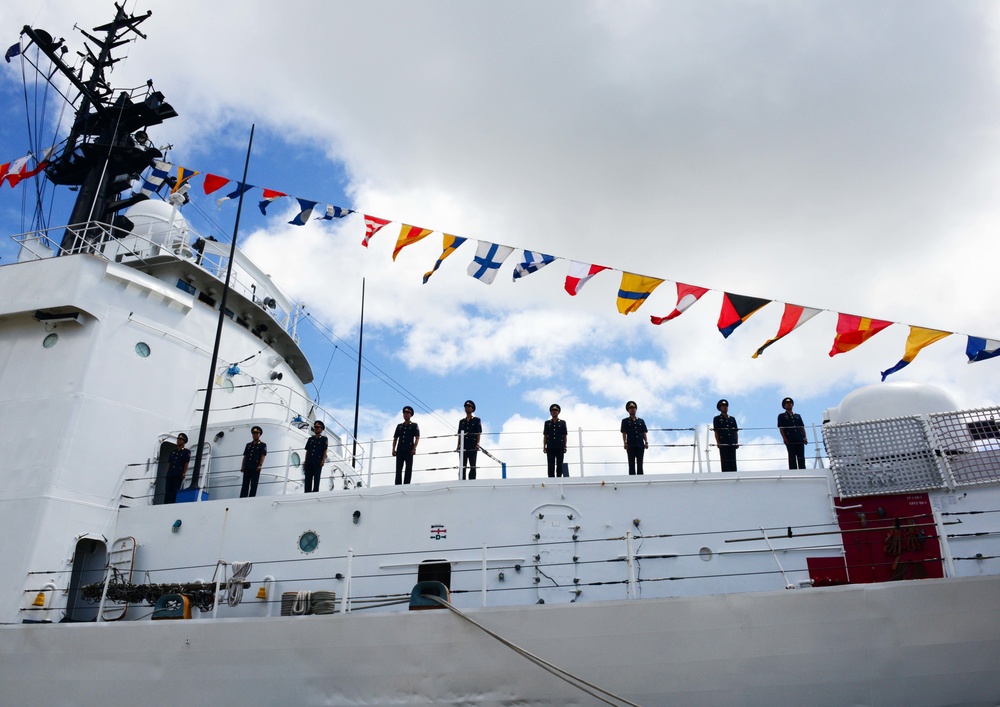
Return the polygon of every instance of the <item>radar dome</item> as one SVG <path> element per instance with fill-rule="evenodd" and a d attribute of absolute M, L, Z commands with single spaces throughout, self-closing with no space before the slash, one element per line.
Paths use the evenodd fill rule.
<path fill-rule="evenodd" d="M 940 389 L 931 385 L 908 382 L 890 382 L 870 385 L 853 391 L 843 398 L 839 406 L 827 409 L 824 415 L 824 422 L 842 423 L 952 411 L 957 409 L 957 404 L 949 395 Z"/>
<path fill-rule="evenodd" d="M 167 202 L 151 199 L 147 199 L 129 207 L 124 214 L 134 225 L 131 234 L 157 244 L 167 244 L 185 240 L 188 230 L 188 223 L 179 210 Z"/>

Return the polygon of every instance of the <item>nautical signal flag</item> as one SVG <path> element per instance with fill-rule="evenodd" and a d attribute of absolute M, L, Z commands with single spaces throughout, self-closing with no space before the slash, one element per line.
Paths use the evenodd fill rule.
<path fill-rule="evenodd" d="M 364 215 L 364 218 L 366 230 L 362 245 L 367 248 L 370 240 L 379 230 L 390 222 L 389 220 L 379 218 L 374 216 Z"/>
<path fill-rule="evenodd" d="M 763 344 L 751 357 L 756 358 L 768 347 L 796 329 L 823 310 L 803 307 L 786 303 L 782 318 L 776 336 Z"/>
<path fill-rule="evenodd" d="M 718 324 L 719 331 L 726 339 L 738 327 L 757 311 L 770 302 L 770 300 L 734 294 L 726 292 L 724 296 Z"/>
<path fill-rule="evenodd" d="M 263 197 L 259 204 L 259 208 L 262 214 L 266 216 L 266 210 L 269 205 L 276 200 L 288 196 L 284 192 L 264 188 L 263 191 Z"/>
<path fill-rule="evenodd" d="M 969 359 L 968 363 L 978 362 L 1000 356 L 1000 341 L 969 336 L 967 343 L 966 353 Z"/>
<path fill-rule="evenodd" d="M 664 280 L 655 278 L 623 272 L 617 300 L 617 307 L 619 312 L 626 315 L 637 310 L 645 302 L 648 297 Z"/>
<path fill-rule="evenodd" d="M 5 179 L 10 182 L 11 186 L 14 187 L 22 179 L 23 173 L 32 154 L 28 154 L 4 166 L 8 168 L 4 175 L 0 180 L 0 186 Z"/>
<path fill-rule="evenodd" d="M 404 224 L 403 224 L 392 255 L 392 260 L 394 261 L 399 252 L 405 247 L 421 240 L 434 231 Z"/>
<path fill-rule="evenodd" d="M 0 183 L 2 183 L 2 179 L 7 179 L 13 188 L 21 181 L 27 179 L 36 175 L 46 168 L 49 163 L 49 158 L 56 148 L 50 147 L 45 150 L 41 159 L 36 161 L 36 166 L 31 169 L 27 169 L 27 163 L 31 154 L 16 161 L 13 166 L 9 168 L 4 177 L 0 177 Z"/>
<path fill-rule="evenodd" d="M 231 181 L 230 179 L 209 173 L 205 175 L 203 182 L 203 189 L 205 194 L 208 195 L 221 188 Z"/>
<path fill-rule="evenodd" d="M 179 193 L 184 194 L 190 187 L 189 181 L 201 172 L 178 166 L 178 175 L 170 194 Z"/>
<path fill-rule="evenodd" d="M 494 280 L 499 268 L 507 257 L 514 251 L 512 247 L 481 241 L 480 240 L 475 257 L 467 270 L 468 274 L 486 284 L 491 284 Z"/>
<path fill-rule="evenodd" d="M 441 266 L 442 262 L 467 240 L 467 238 L 444 234 L 443 237 L 443 249 L 432 270 L 424 274 L 423 279 L 425 285 L 433 273 Z"/>
<path fill-rule="evenodd" d="M 313 210 L 318 202 L 303 199 L 296 197 L 300 208 L 300 211 L 291 221 L 287 222 L 291 225 L 296 225 L 301 226 L 306 224 L 311 216 Z"/>
<path fill-rule="evenodd" d="M 217 205 L 220 209 L 222 203 L 227 200 L 238 199 L 241 195 L 254 188 L 253 185 L 238 182 L 235 189 L 224 196 L 217 200 Z M 206 181 L 207 183 L 207 176 Z"/>
<path fill-rule="evenodd" d="M 674 310 L 664 317 L 650 316 L 652 324 L 658 325 L 673 319 L 681 314 L 685 311 L 706 293 L 709 291 L 708 288 L 699 287 L 678 282 L 676 283 L 677 293 L 677 304 Z"/>
<path fill-rule="evenodd" d="M 545 266 L 555 261 L 555 256 L 553 256 L 533 251 L 523 250 L 523 261 L 515 268 L 512 278 L 515 281 L 529 274 L 536 272 Z"/>
<path fill-rule="evenodd" d="M 342 218 L 354 213 L 354 211 L 346 208 L 328 204 L 326 207 L 326 211 L 324 216 L 320 217 L 321 220 L 330 220 Z"/>
<path fill-rule="evenodd" d="M 831 357 L 841 353 L 847 352 L 859 346 L 873 336 L 892 324 L 891 322 L 840 313 L 838 317 L 837 330 L 833 346 L 829 354 Z"/>
<path fill-rule="evenodd" d="M 911 326 L 907 340 L 903 357 L 898 363 L 889 369 L 881 372 L 881 378 L 883 382 L 891 374 L 897 372 L 911 363 L 920 351 L 931 344 L 950 335 L 950 332 L 941 331 Z"/>
<path fill-rule="evenodd" d="M 571 261 L 569 272 L 565 280 L 564 289 L 572 296 L 578 294 L 586 282 L 596 274 L 609 268 L 606 266 L 594 265 Z"/>
<path fill-rule="evenodd" d="M 34 168 L 22 172 L 20 178 L 23 179 L 27 179 L 38 174 L 48 166 L 52 154 L 55 150 L 55 146 L 46 148 L 42 156 L 41 160 L 37 160 Z"/>
<path fill-rule="evenodd" d="M 168 175 L 173 166 L 169 163 L 164 161 L 156 160 L 148 176 L 144 181 L 140 191 L 142 193 L 149 197 L 158 192 Z"/>

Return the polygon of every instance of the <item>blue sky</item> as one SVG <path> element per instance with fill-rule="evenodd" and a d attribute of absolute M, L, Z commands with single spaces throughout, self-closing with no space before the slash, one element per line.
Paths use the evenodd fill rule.
<path fill-rule="evenodd" d="M 908 329 L 896 324 L 852 353 L 829 358 L 838 311 L 998 339 L 997 242 L 1000 48 L 995 4 L 965 3 L 544 2 L 168 2 L 128 3 L 153 15 L 111 79 L 119 87 L 154 82 L 181 116 L 149 132 L 177 164 L 239 179 L 251 123 L 257 129 L 248 182 L 395 220 L 363 248 L 360 218 L 290 227 L 293 203 L 277 203 L 262 217 L 251 192 L 241 227 L 240 244 L 319 325 L 300 328 L 325 406 L 351 425 L 361 281 L 366 280 L 365 370 L 362 383 L 362 438 L 386 436 L 403 404 L 414 404 L 425 435 L 450 432 L 466 398 L 474 398 L 488 431 L 537 429 L 550 402 L 559 401 L 572 428 L 615 429 L 630 398 L 653 428 L 708 424 L 723 396 L 743 426 L 771 439 L 781 397 L 791 395 L 807 423 L 820 423 L 823 411 L 858 386 L 872 384 L 901 357 Z M 1000 391 L 997 362 L 965 364 L 965 336 L 952 336 L 927 349 L 894 379 L 939 385 L 965 406 L 993 405 Z M 0 7 L 0 24 L 10 45 L 26 22 L 81 45 L 72 23 L 89 28 L 106 21 L 112 4 L 49 1 Z M 600 273 L 573 299 L 561 289 L 570 259 L 667 279 L 638 312 L 622 317 L 614 307 L 620 272 Z M 518 250 L 489 287 L 464 274 L 478 239 L 546 252 L 564 259 L 516 283 L 510 280 Z M 28 148 L 20 65 L 0 65 L 0 151 L 14 159 Z M 724 340 L 716 329 L 722 290 L 776 300 Z M 228 239 L 236 205 L 217 207 L 196 182 L 187 216 L 198 230 Z M 777 330 L 783 301 L 827 310 L 754 361 L 750 354 Z M 682 317 L 656 328 L 648 320 L 674 308 L 676 280 L 713 289 Z M 440 252 L 442 231 L 471 239 L 424 286 L 420 281 Z M 0 189 L 0 226 L 19 232 L 23 191 Z M 440 230 L 390 261 L 400 222 Z M 0 258 L 9 263 L 13 250 L 4 242 Z"/>

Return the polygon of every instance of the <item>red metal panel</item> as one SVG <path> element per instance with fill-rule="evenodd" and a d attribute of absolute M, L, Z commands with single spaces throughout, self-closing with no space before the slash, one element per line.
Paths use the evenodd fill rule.
<path fill-rule="evenodd" d="M 814 586 L 829 586 L 845 584 L 849 583 L 846 564 L 843 557 L 808 557 L 807 562 L 808 569 Z"/>
<path fill-rule="evenodd" d="M 943 576 L 940 548 L 929 499 L 926 492 L 902 495 L 862 497 L 836 500 L 838 518 L 846 554 L 848 582 L 853 583 L 865 583 L 937 577 Z"/>

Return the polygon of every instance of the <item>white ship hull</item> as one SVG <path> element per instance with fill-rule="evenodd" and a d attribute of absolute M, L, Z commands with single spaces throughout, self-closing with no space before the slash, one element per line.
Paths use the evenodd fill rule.
<path fill-rule="evenodd" d="M 1000 690 L 996 659 L 1000 652 L 1000 576 L 771 592 L 553 606 L 485 608 L 467 611 L 470 617 L 536 655 L 611 692 L 642 705 L 993 705 Z M 296 705 L 449 704 L 594 705 L 597 700 L 533 664 L 448 610 L 379 614 L 45 626 L 0 627 L 0 661 L 5 705 L 120 704 L 129 699 L 149 705 L 206 704 Z"/>

